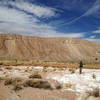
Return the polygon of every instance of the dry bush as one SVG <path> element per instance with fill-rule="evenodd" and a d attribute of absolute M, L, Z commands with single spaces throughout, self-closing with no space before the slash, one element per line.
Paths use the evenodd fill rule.
<path fill-rule="evenodd" d="M 62 85 L 58 82 L 55 83 L 55 88 L 57 89 L 61 89 L 62 87 Z"/>
<path fill-rule="evenodd" d="M 69 70 L 72 74 L 75 73 L 75 69 L 69 69 Z"/>
<path fill-rule="evenodd" d="M 0 81 L 4 80 L 5 78 L 4 77 L 0 77 Z"/>
<path fill-rule="evenodd" d="M 43 67 L 43 72 L 47 72 L 47 67 Z"/>
<path fill-rule="evenodd" d="M 92 93 L 93 96 L 96 97 L 100 97 L 100 89 L 99 88 L 95 88 Z"/>
<path fill-rule="evenodd" d="M 19 83 L 22 82 L 22 79 L 18 78 L 9 78 L 5 79 L 5 80 L 4 84 L 7 85 L 14 85 Z"/>
<path fill-rule="evenodd" d="M 38 80 L 34 79 L 36 80 L 27 80 L 24 84 L 25 87 L 29 87 L 40 88 L 47 89 L 51 89 L 51 86 L 48 81 Z"/>
<path fill-rule="evenodd" d="M 26 69 L 25 68 L 25 72 L 28 72 L 30 70 Z"/>
<path fill-rule="evenodd" d="M 0 71 L 3 71 L 2 67 L 0 67 Z"/>
<path fill-rule="evenodd" d="M 100 97 L 100 89 L 98 88 L 94 88 L 93 91 L 88 91 L 86 92 L 90 95 L 88 96 Z"/>
<path fill-rule="evenodd" d="M 35 72 L 35 73 L 29 76 L 29 78 L 32 78 L 35 79 L 33 78 L 42 79 L 41 75 L 39 74 L 37 73 L 39 72 Z"/>
<path fill-rule="evenodd" d="M 6 66 L 5 69 L 10 70 L 14 69 L 10 66 Z"/>
<path fill-rule="evenodd" d="M 70 83 L 65 83 L 64 86 L 66 88 L 71 88 L 72 86 L 72 84 Z"/>
<path fill-rule="evenodd" d="M 14 85 L 13 90 L 18 91 L 22 89 L 23 89 L 23 84 L 22 83 L 18 83 Z"/>
<path fill-rule="evenodd" d="M 7 78 L 4 83 L 6 85 L 11 85 L 13 82 L 12 78 Z"/>

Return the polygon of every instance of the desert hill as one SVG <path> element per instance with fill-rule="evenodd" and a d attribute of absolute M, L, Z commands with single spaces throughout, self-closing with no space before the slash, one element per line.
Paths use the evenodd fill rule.
<path fill-rule="evenodd" d="M 96 62 L 100 63 L 100 43 L 91 42 L 87 40 L 80 39 L 66 38 L 52 38 L 44 37 L 28 36 L 13 34 L 0 34 L 0 57 L 11 57 L 24 58 L 28 58 L 36 60 L 51 61 L 68 62 L 74 62 L 82 60 L 86 62 Z"/>

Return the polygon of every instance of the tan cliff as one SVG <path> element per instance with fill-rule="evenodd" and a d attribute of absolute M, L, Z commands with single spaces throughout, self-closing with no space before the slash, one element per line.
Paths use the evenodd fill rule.
<path fill-rule="evenodd" d="M 36 60 L 51 61 L 68 62 L 77 62 L 81 60 L 85 61 L 86 62 L 100 62 L 100 43 L 91 42 L 86 40 L 81 39 L 65 38 L 52 38 L 44 37 L 28 36 L 13 34 L 0 34 L 0 57 L 9 57 L 30 58 Z"/>

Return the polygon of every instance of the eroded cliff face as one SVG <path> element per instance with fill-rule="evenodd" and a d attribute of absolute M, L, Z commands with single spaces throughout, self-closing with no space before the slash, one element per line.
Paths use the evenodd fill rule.
<path fill-rule="evenodd" d="M 47 38 L 43 37 L 27 36 L 12 34 L 0 34 L 0 57 L 16 57 L 31 58 L 35 60 L 55 61 L 60 61 L 75 62 L 80 60 L 84 60 L 86 62 L 100 62 L 100 43 L 95 43 L 85 40 L 81 39 L 63 38 Z"/>

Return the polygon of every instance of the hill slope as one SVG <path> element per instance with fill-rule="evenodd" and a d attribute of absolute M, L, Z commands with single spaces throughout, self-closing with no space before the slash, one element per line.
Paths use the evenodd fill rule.
<path fill-rule="evenodd" d="M 80 60 L 84 60 L 86 62 L 100 62 L 100 43 L 95 43 L 85 40 L 81 39 L 63 38 L 47 38 L 43 37 L 25 36 L 13 34 L 0 34 L 0 57 L 14 57 L 31 58 L 36 60 L 53 61 L 60 61 L 75 62 Z"/>

